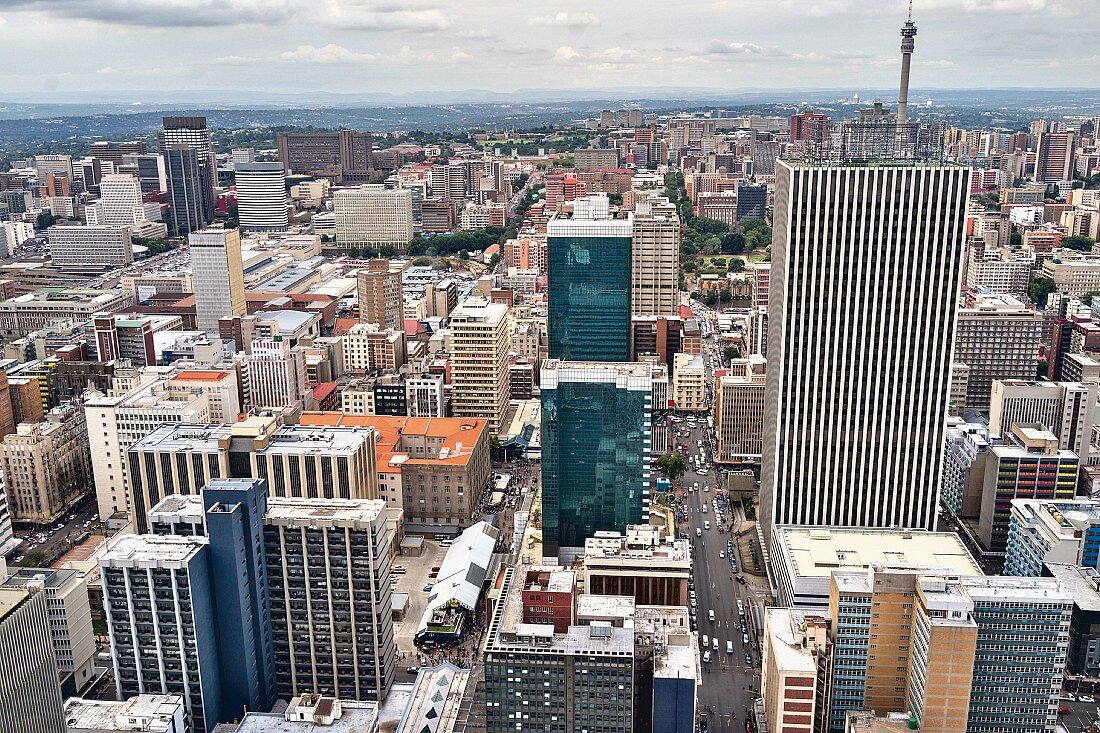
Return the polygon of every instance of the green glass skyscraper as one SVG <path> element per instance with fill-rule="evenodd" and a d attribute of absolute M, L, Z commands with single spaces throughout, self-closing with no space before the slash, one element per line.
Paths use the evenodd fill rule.
<path fill-rule="evenodd" d="M 632 223 L 628 212 L 621 217 L 610 215 L 607 196 L 581 197 L 573 202 L 573 212 L 558 213 L 548 222 L 547 231 L 549 303 L 549 357 L 573 361 L 623 362 L 630 360 L 631 276 Z"/>
<path fill-rule="evenodd" d="M 648 522 L 645 498 L 650 482 L 652 366 L 648 364 L 630 363 L 566 362 L 550 359 L 544 364 L 541 374 L 543 510 L 543 551 L 545 557 L 557 557 L 561 548 L 583 548 L 584 540 L 603 530 L 623 531 L 626 525 Z"/>

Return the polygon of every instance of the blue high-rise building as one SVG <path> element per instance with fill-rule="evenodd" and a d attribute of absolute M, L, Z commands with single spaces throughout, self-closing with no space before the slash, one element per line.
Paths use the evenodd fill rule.
<path fill-rule="evenodd" d="M 557 213 L 547 224 L 549 308 L 549 354 L 551 358 L 573 361 L 625 362 L 630 360 L 631 278 L 632 219 L 629 212 L 622 216 L 611 216 L 607 195 L 581 197 L 573 202 L 573 212 Z"/>
<path fill-rule="evenodd" d="M 267 485 L 263 479 L 216 479 L 207 484 L 202 494 L 204 504 L 207 534 L 210 540 L 208 553 L 220 649 L 233 651 L 220 656 L 222 679 L 234 682 L 223 691 L 223 708 L 238 717 L 246 710 L 268 710 L 274 701 L 275 659 L 271 628 L 271 611 L 264 548 L 263 521 L 267 508 Z"/>
<path fill-rule="evenodd" d="M 650 481 L 651 421 L 652 401 L 652 365 L 632 363 L 570 362 L 547 360 L 541 372 L 542 430 L 543 529 L 544 556 L 556 557 L 562 548 L 583 548 L 586 539 L 603 530 L 623 531 L 626 525 L 648 522 L 647 498 Z"/>

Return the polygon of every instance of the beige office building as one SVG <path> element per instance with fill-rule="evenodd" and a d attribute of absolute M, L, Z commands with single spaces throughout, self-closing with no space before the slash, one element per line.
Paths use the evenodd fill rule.
<path fill-rule="evenodd" d="M 247 315 L 240 234 L 238 229 L 217 229 L 209 228 L 188 234 L 192 266 L 197 328 L 207 332 L 208 336 L 215 337 L 219 334 L 219 319 Z"/>
<path fill-rule="evenodd" d="M 383 259 L 372 259 L 357 274 L 357 288 L 360 322 L 376 324 L 384 329 L 403 329 L 403 305 L 402 274 L 405 264 Z"/>
<path fill-rule="evenodd" d="M 413 235 L 413 192 L 409 189 L 389 189 L 380 184 L 365 184 L 360 186 L 336 191 L 333 197 L 337 243 L 345 247 L 355 245 L 378 246 L 389 245 L 401 250 L 405 250 Z"/>
<path fill-rule="evenodd" d="M 470 296 L 451 313 L 452 359 L 452 414 L 457 417 L 483 418 L 489 421 L 491 433 L 499 430 L 509 402 L 510 380 L 508 357 L 510 344 L 507 306 L 492 302 L 486 298 Z"/>
<path fill-rule="evenodd" d="M 732 360 L 730 373 L 716 379 L 713 421 L 717 440 L 716 461 L 722 463 L 759 463 L 762 450 L 764 415 L 764 401 L 766 358 L 753 354 L 747 359 Z"/>
<path fill-rule="evenodd" d="M 87 425 L 83 409 L 70 405 L 65 405 L 51 411 L 43 423 L 20 423 L 16 433 L 5 436 L 0 446 L 0 464 L 3 468 L 11 514 L 14 521 L 41 524 L 52 522 L 69 509 L 82 495 L 92 476 Z"/>
<path fill-rule="evenodd" d="M 678 315 L 679 297 L 679 287 L 680 219 L 675 215 L 636 212 L 633 218 L 631 258 L 631 308 L 633 316 L 651 316 L 668 317 Z"/>

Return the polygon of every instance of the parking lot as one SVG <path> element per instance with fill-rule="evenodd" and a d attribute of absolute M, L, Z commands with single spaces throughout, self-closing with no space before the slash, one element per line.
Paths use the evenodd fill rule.
<path fill-rule="evenodd" d="M 416 674 L 409 674 L 406 669 L 418 667 L 417 652 L 413 642 L 415 634 L 427 604 L 428 594 L 424 589 L 433 580 L 429 577 L 433 569 L 440 566 L 447 550 L 436 541 L 425 538 L 422 555 L 418 557 L 398 556 L 394 562 L 394 572 L 392 576 L 397 581 L 393 585 L 397 593 L 407 593 L 409 597 L 409 604 L 403 620 L 395 622 L 395 640 L 399 656 L 398 669 L 398 681 L 413 680 Z M 397 568 L 405 568 L 403 573 Z"/>

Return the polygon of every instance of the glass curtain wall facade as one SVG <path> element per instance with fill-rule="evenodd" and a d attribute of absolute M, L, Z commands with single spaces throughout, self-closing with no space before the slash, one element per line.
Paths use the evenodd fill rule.
<path fill-rule="evenodd" d="M 651 380 L 646 364 L 566 363 L 549 361 L 542 374 L 542 419 L 543 535 L 545 556 L 556 556 L 562 547 L 583 548 L 585 539 L 603 530 L 622 531 L 626 525 L 647 521 L 645 500 L 649 479 L 651 440 Z"/>
<path fill-rule="evenodd" d="M 560 222 L 562 228 L 570 224 L 583 227 L 584 234 L 554 235 L 555 228 L 549 228 L 548 245 L 549 316 L 549 357 L 578 361 L 626 362 L 630 360 L 631 225 L 626 221 L 625 234 L 621 234 L 624 222 L 607 220 L 573 221 Z"/>

